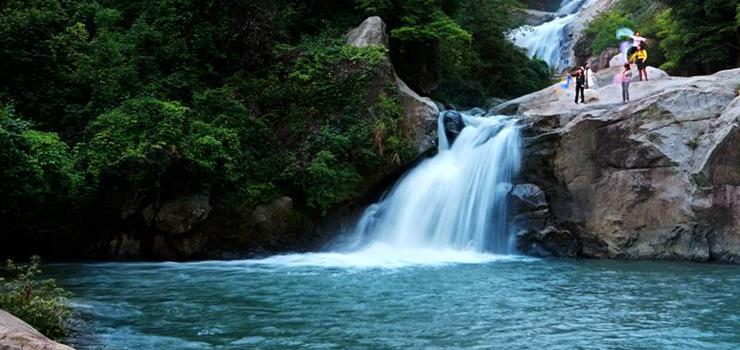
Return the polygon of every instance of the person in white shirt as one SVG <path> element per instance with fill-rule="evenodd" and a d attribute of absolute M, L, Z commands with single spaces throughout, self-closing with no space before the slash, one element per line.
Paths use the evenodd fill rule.
<path fill-rule="evenodd" d="M 632 44 L 632 46 L 636 48 L 637 47 L 642 45 L 644 47 L 643 43 L 647 41 L 647 39 L 643 37 L 640 36 L 640 32 L 634 32 L 636 33 L 632 36 L 631 37 L 633 41 Z"/>
<path fill-rule="evenodd" d="M 598 88 L 593 77 L 593 72 L 591 68 L 590 63 L 587 63 L 585 68 L 586 82 L 586 89 L 596 89 Z"/>
<path fill-rule="evenodd" d="M 637 51 L 638 47 L 643 46 L 641 47 L 645 47 L 644 43 L 648 40 L 647 39 L 643 37 L 640 36 L 640 32 L 635 32 L 635 34 L 631 36 L 632 40 L 633 40 L 632 45 L 629 49 L 627 53 L 627 60 L 628 62 L 633 64 L 635 63 L 635 59 L 634 55 Z"/>

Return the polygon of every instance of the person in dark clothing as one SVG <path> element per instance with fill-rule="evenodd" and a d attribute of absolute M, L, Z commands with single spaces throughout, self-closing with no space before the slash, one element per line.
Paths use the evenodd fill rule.
<path fill-rule="evenodd" d="M 580 94 L 581 101 L 581 105 L 585 103 L 585 98 L 584 93 L 586 81 L 585 75 L 582 69 L 578 69 L 575 73 L 575 83 L 576 81 L 575 88 L 576 92 L 575 97 L 575 103 L 578 104 L 578 99 Z"/>

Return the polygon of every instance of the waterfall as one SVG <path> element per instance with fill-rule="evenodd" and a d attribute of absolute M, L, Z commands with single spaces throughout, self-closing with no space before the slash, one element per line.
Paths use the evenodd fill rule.
<path fill-rule="evenodd" d="M 501 116 L 484 118 L 462 115 L 466 126 L 451 146 L 447 147 L 443 123 L 444 113 L 440 113 L 440 150 L 437 155 L 424 161 L 403 176 L 385 198 L 367 209 L 354 230 L 351 250 L 373 249 L 376 245 L 382 245 L 396 251 L 412 251 L 417 249 L 509 253 L 513 251 L 509 235 L 507 198 L 512 178 L 520 167 L 520 133 L 515 120 L 509 117 Z"/>
<path fill-rule="evenodd" d="M 514 44 L 527 50 L 530 57 L 536 57 L 545 61 L 550 66 L 559 71 L 561 69 L 566 68 L 569 63 L 567 61 L 569 45 L 567 45 L 568 37 L 567 38 L 566 28 L 575 21 L 581 9 L 585 8 L 592 4 L 595 0 L 563 0 L 557 12 L 558 17 L 548 22 L 535 26 L 525 26 L 515 29 L 508 37 Z"/>

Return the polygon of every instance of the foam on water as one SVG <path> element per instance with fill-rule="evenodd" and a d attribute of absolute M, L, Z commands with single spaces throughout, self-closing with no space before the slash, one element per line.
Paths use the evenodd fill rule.
<path fill-rule="evenodd" d="M 340 243 L 334 245 L 329 252 L 282 255 L 251 262 L 255 264 L 291 266 L 358 267 L 385 267 L 392 268 L 419 265 L 433 265 L 463 263 L 482 263 L 511 258 L 506 256 L 514 253 L 513 242 L 508 217 L 507 197 L 511 187 L 511 180 L 518 170 L 520 163 L 520 133 L 515 119 L 506 116 L 480 117 L 461 115 L 466 126 L 451 145 L 444 135 L 444 113 L 440 115 L 439 130 L 440 136 L 439 154 L 422 162 L 402 177 L 384 199 L 368 207 L 355 228 L 341 237 Z"/>
<path fill-rule="evenodd" d="M 437 266 L 453 264 L 477 264 L 488 263 L 497 261 L 532 260 L 532 258 L 510 255 L 499 255 L 466 250 L 458 250 L 446 248 L 431 249 L 427 248 L 399 249 L 385 243 L 376 243 L 361 250 L 350 252 L 326 252 L 279 255 L 263 259 L 243 261 L 249 265 L 259 265 L 269 267 L 312 267 L 335 268 L 401 268 L 417 266 Z"/>

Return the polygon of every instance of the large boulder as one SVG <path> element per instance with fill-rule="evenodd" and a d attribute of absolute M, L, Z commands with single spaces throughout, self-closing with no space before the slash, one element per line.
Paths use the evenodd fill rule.
<path fill-rule="evenodd" d="M 526 25 L 533 26 L 537 26 L 546 22 L 551 21 L 558 17 L 557 13 L 537 10 L 529 9 L 521 9 L 513 14 L 514 18 L 520 22 L 522 22 Z"/>
<path fill-rule="evenodd" d="M 172 234 L 182 234 L 190 231 L 192 227 L 206 219 L 212 208 L 209 203 L 209 197 L 206 195 L 191 195 L 193 196 L 181 197 L 168 201 L 159 206 L 150 205 L 149 207 L 145 208 L 143 213 L 148 224 L 156 226 L 157 229 Z"/>
<path fill-rule="evenodd" d="M 435 103 L 429 98 L 420 96 L 406 85 L 400 78 L 396 78 L 397 85 L 401 98 L 401 103 L 404 109 L 406 116 L 406 126 L 410 133 L 411 141 L 419 155 L 433 148 L 435 145 L 437 137 L 437 121 L 439 114 L 439 110 Z"/>
<path fill-rule="evenodd" d="M 608 67 L 622 67 L 626 62 L 627 64 L 627 59 L 624 54 L 619 53 L 615 54 L 614 54 L 608 62 Z"/>
<path fill-rule="evenodd" d="M 391 75 L 400 97 L 400 101 L 406 115 L 406 129 L 410 131 L 411 135 L 409 135 L 416 150 L 419 155 L 435 147 L 437 124 L 439 110 L 436 104 L 430 98 L 421 96 L 415 92 L 393 71 Z M 358 27 L 350 31 L 347 35 L 347 44 L 358 47 L 365 47 L 373 45 L 388 47 L 388 37 L 386 31 L 386 23 L 378 16 L 368 18 Z"/>
<path fill-rule="evenodd" d="M 598 71 L 604 69 L 609 68 L 611 60 L 614 56 L 619 54 L 619 49 L 615 48 L 606 48 L 602 53 L 597 56 L 591 57 L 586 62 L 591 65 L 591 66 L 594 71 Z"/>
<path fill-rule="evenodd" d="M 368 18 L 357 27 L 348 32 L 347 37 L 347 44 L 357 47 L 365 47 L 375 45 L 388 46 L 388 36 L 386 30 L 386 24 L 380 17 L 374 16 Z"/>
<path fill-rule="evenodd" d="M 510 102 L 525 124 L 526 152 L 522 172 L 523 181 L 537 185 L 545 192 L 548 204 L 545 223 L 520 232 L 520 248 L 537 255 L 563 255 L 569 252 L 574 256 L 602 258 L 640 258 L 740 262 L 740 96 L 740 68 L 706 76 L 654 80 L 632 84 L 632 103 L 621 103 L 619 86 L 610 85 L 599 89 L 600 99 L 590 104 L 576 106 L 561 92 L 559 97 L 554 87 Z"/>
<path fill-rule="evenodd" d="M 75 350 L 68 346 L 57 343 L 51 340 L 23 321 L 3 310 L 0 310 L 0 349 L 7 350 Z"/>

